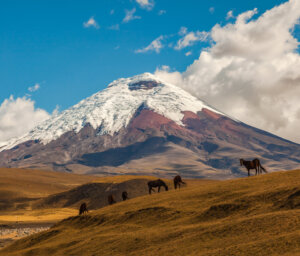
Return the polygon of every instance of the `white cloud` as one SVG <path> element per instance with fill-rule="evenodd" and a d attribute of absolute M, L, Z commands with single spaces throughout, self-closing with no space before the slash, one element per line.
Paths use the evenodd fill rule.
<path fill-rule="evenodd" d="M 300 55 L 298 49 L 299 43 L 293 35 L 294 27 L 299 24 L 300 12 L 300 0 L 290 0 L 265 12 L 256 19 L 252 17 L 257 13 L 256 9 L 238 15 L 234 24 L 229 23 L 224 26 L 215 25 L 210 32 L 213 43 L 210 48 L 202 51 L 199 57 L 183 73 L 157 69 L 156 75 L 185 89 L 198 97 L 203 99 L 212 105 L 228 114 L 249 124 L 272 132 L 286 138 L 296 141 L 300 144 L 300 105 L 299 101 L 300 89 Z"/>
<path fill-rule="evenodd" d="M 186 33 L 187 35 L 187 28 L 183 26 L 182 26 L 179 31 L 178 34 L 181 36 L 185 35 Z"/>
<path fill-rule="evenodd" d="M 159 10 L 158 15 L 162 15 L 166 13 L 166 10 Z"/>
<path fill-rule="evenodd" d="M 226 16 L 227 21 L 229 19 L 234 18 L 233 11 L 232 10 L 228 11 L 228 12 Z"/>
<path fill-rule="evenodd" d="M 133 10 L 125 10 L 125 16 L 123 20 L 123 23 L 127 23 L 132 20 L 138 19 L 142 19 L 141 18 L 140 16 L 134 16 L 135 11 L 136 13 L 136 8 L 131 9 Z"/>
<path fill-rule="evenodd" d="M 116 12 L 115 11 L 113 8 L 110 12 L 110 15 L 112 15 Z"/>
<path fill-rule="evenodd" d="M 151 10 L 153 9 L 154 5 L 155 4 L 153 0 L 136 0 L 136 1 L 139 5 L 140 7 L 144 9 Z"/>
<path fill-rule="evenodd" d="M 95 29 L 99 29 L 100 27 L 94 18 L 95 17 L 91 17 L 88 21 L 83 23 L 83 26 L 86 28 L 90 27 L 94 27 Z"/>
<path fill-rule="evenodd" d="M 24 97 L 15 99 L 12 95 L 9 99 L 5 99 L 0 106 L 0 144 L 4 144 L 8 140 L 14 137 L 18 137 L 28 132 L 39 123 L 49 118 L 50 116 L 45 110 L 39 109 L 34 106 L 35 102 L 28 98 Z"/>
<path fill-rule="evenodd" d="M 36 84 L 28 88 L 28 91 L 33 92 L 34 92 L 40 89 L 40 87 L 39 83 L 36 83 Z"/>
<path fill-rule="evenodd" d="M 213 14 L 215 10 L 215 8 L 214 7 L 210 7 L 209 10 L 210 13 Z"/>
<path fill-rule="evenodd" d="M 163 49 L 163 45 L 161 41 L 164 39 L 164 36 L 160 35 L 162 36 L 160 36 L 151 42 L 147 47 L 140 49 L 136 50 L 135 53 L 144 53 L 150 51 L 156 51 L 154 52 L 159 53 L 161 49 L 162 47 Z"/>
<path fill-rule="evenodd" d="M 185 56 L 190 56 L 192 53 L 192 51 L 189 51 L 185 53 Z"/>
<path fill-rule="evenodd" d="M 113 25 L 109 27 L 108 28 L 108 29 L 113 30 L 119 30 L 120 28 L 119 24 L 114 24 L 116 25 Z"/>
<path fill-rule="evenodd" d="M 187 32 L 186 28 L 183 27 L 185 31 L 181 31 L 182 29 L 180 31 L 181 34 L 184 35 L 181 39 L 179 39 L 174 49 L 179 50 L 192 45 L 197 41 L 206 41 L 209 35 L 209 33 L 205 32 L 206 31 L 200 32 L 201 31 L 191 32 L 187 33 Z M 185 32 L 184 33 L 184 34 L 181 33 Z"/>

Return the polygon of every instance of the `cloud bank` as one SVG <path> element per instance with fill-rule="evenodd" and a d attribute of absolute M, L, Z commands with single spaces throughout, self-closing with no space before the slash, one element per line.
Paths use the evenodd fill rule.
<path fill-rule="evenodd" d="M 10 98 L 4 100 L 0 107 L 0 146 L 5 142 L 14 137 L 18 137 L 28 132 L 38 124 L 43 121 L 49 118 L 51 116 L 46 111 L 41 109 L 35 108 L 35 102 L 30 99 L 25 97 L 13 99 L 15 98 L 11 95 Z"/>
<path fill-rule="evenodd" d="M 300 57 L 298 49 L 299 43 L 293 35 L 294 28 L 299 24 L 300 12 L 300 0 L 291 0 L 269 10 L 257 17 L 258 10 L 254 9 L 240 14 L 236 18 L 234 23 L 229 23 L 223 26 L 216 24 L 209 33 L 212 41 L 212 45 L 201 52 L 199 58 L 192 63 L 183 73 L 177 72 L 171 72 L 166 67 L 156 70 L 156 75 L 167 81 L 174 83 L 226 113 L 249 124 L 269 131 L 294 141 L 300 143 L 300 105 L 299 101 L 300 91 Z M 184 45 L 183 40 L 180 45 Z M 180 44 L 177 44 L 178 49 Z"/>

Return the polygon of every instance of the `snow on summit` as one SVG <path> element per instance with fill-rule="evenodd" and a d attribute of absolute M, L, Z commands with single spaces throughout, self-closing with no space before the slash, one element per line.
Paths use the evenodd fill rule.
<path fill-rule="evenodd" d="M 39 140 L 45 144 L 60 137 L 60 136 L 69 131 L 79 132 L 88 122 L 94 129 L 101 127 L 99 134 L 108 134 L 112 135 L 128 125 L 132 117 L 138 108 L 142 106 L 164 116 L 180 125 L 183 125 L 181 121 L 183 117 L 182 111 L 190 111 L 196 113 L 204 107 L 220 114 L 222 114 L 177 86 L 164 82 L 148 72 L 129 78 L 122 78 L 114 81 L 105 89 L 81 101 L 77 104 L 59 114 L 53 116 L 30 131 L 30 132 L 19 138 L 10 140 L 1 150 L 9 149 L 23 142 L 30 140 Z"/>

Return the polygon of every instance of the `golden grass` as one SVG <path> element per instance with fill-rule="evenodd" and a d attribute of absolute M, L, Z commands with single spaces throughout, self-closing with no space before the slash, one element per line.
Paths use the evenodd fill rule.
<path fill-rule="evenodd" d="M 73 209 L 69 208 L 59 208 L 55 209 L 50 209 L 28 210 L 25 211 L 23 210 L 14 211 L 7 214 L 0 215 L 0 223 L 22 223 L 26 222 L 33 223 L 37 222 L 40 223 L 45 222 L 50 223 L 54 223 L 65 218 L 69 217 L 78 213 L 78 210 Z"/>
<path fill-rule="evenodd" d="M 27 169 L 7 168 L 0 168 L 0 199 L 5 199 L 5 200 L 17 198 L 21 197 L 32 198 L 43 197 L 55 193 L 57 193 L 68 190 L 72 188 L 91 181 L 96 177 L 90 176 L 80 175 L 50 171 L 31 170 Z"/>
<path fill-rule="evenodd" d="M 86 183 L 92 181 L 95 177 L 48 171 L 43 171 L 26 169 L 8 168 L 0 168 L 0 224 L 9 224 L 36 223 L 54 223 L 60 220 L 68 217 L 77 214 L 77 210 L 64 208 L 49 210 L 32 210 L 31 205 L 36 199 L 45 197 L 51 194 L 62 192 Z M 0 238 L 3 239 L 2 235 Z"/>
<path fill-rule="evenodd" d="M 136 179 L 157 179 L 156 177 L 152 176 L 146 176 L 128 175 L 116 175 L 116 176 L 98 177 L 96 178 L 91 182 L 96 183 L 121 183 L 129 180 Z"/>
<path fill-rule="evenodd" d="M 225 181 L 189 181 L 188 186 L 178 191 L 169 191 L 137 198 L 100 209 L 85 216 L 75 216 L 62 221 L 49 230 L 19 240 L 2 250 L 0 254 L 5 256 L 20 255 L 83 255 L 87 256 L 106 255 L 201 255 L 209 256 L 214 255 L 300 255 L 300 170 L 281 172 L 254 177 Z"/>

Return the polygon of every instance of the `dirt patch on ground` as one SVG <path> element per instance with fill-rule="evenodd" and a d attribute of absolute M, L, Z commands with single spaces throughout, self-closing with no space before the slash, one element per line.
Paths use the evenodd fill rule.
<path fill-rule="evenodd" d="M 47 230 L 52 226 L 49 224 L 41 223 L 43 224 L 34 223 L 36 224 L 19 224 L 17 223 L 12 225 L 6 224 L 4 224 L 0 225 L 0 248 L 2 248 L 11 243 L 21 238 L 40 232 Z"/>

